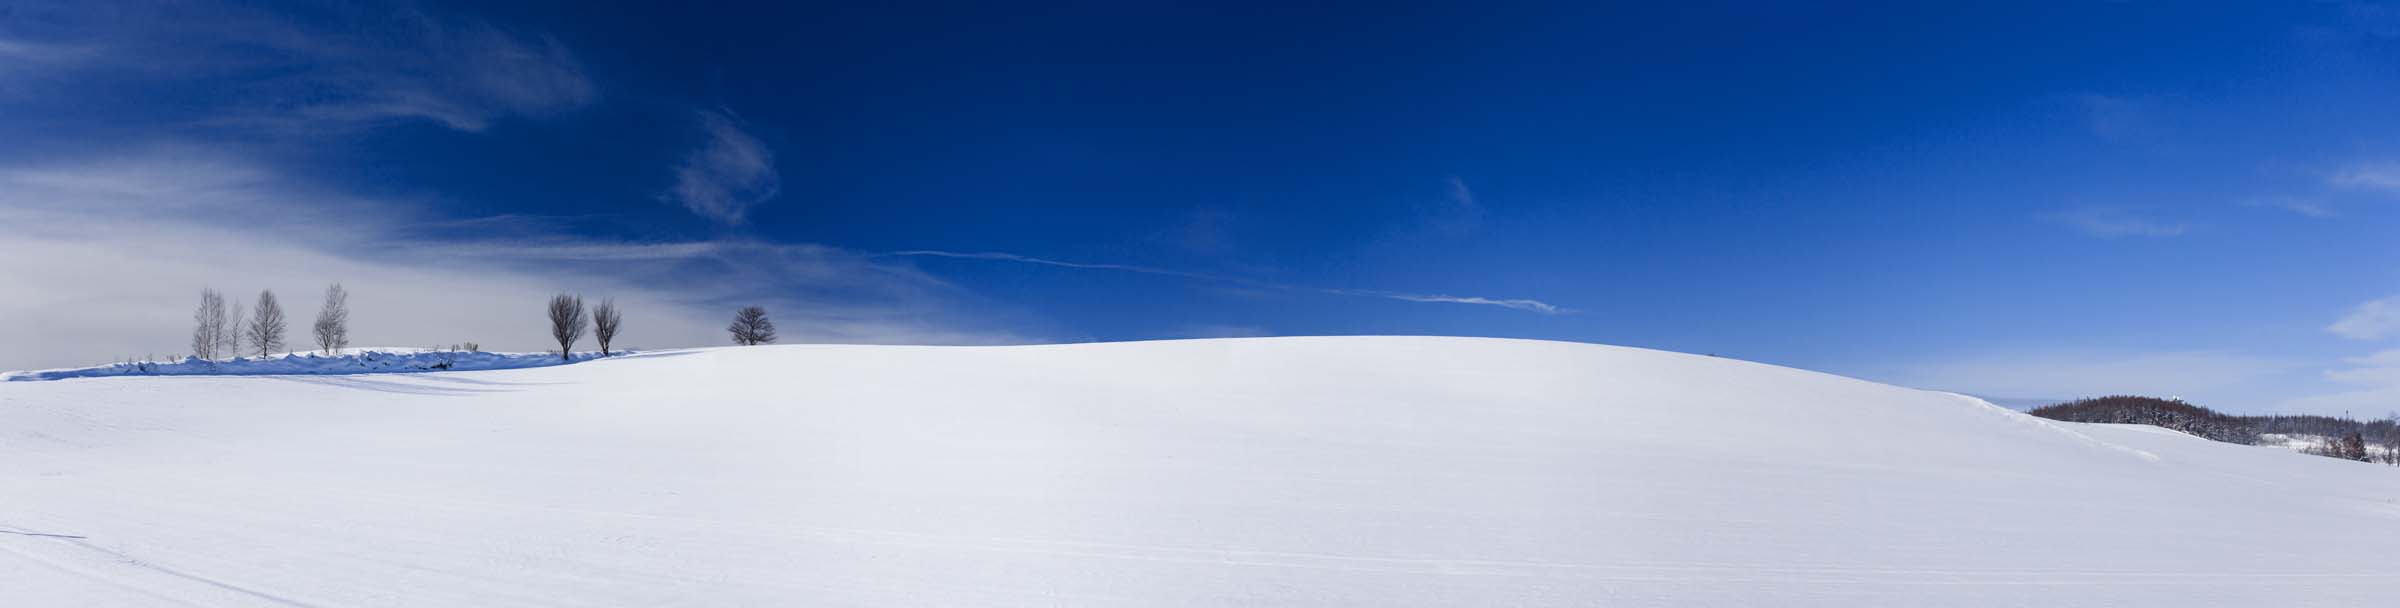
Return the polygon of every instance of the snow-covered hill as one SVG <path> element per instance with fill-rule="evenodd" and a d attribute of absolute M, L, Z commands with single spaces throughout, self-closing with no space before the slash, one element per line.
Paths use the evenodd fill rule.
<path fill-rule="evenodd" d="M 2400 597 L 2400 560 L 2389 559 L 2400 524 L 2400 471 L 2198 439 L 2155 429 L 2046 422 L 1968 398 L 1730 360 L 1595 345 L 1449 338 L 1289 338 L 1017 347 L 788 346 L 669 351 L 537 369 L 396 375 L 100 378 L 0 384 L 0 584 L 12 605 L 530 606 L 535 605 L 1322 605 L 1903 606 L 2366 605 Z"/>

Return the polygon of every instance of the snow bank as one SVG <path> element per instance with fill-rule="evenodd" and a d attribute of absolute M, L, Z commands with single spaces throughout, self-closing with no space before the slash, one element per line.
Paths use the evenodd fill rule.
<path fill-rule="evenodd" d="M 101 378 L 88 381 L 0 383 L 0 580 L 9 606 L 1783 606 L 2368 606 L 2400 597 L 2400 566 L 2383 540 L 2400 533 L 2400 470 L 2210 441 L 2156 429 L 2043 421 L 1970 399 L 1734 360 L 1592 345 L 1524 341 L 1387 337 L 1257 339 L 1014 347 L 771 346 L 657 352 L 547 368 L 436 374 Z"/>
<path fill-rule="evenodd" d="M 471 351 L 406 350 L 358 350 L 338 355 L 292 354 L 281 357 L 238 358 L 222 361 L 206 360 L 194 357 L 172 362 L 129 362 L 82 368 L 26 371 L 0 372 L 0 381 L 29 381 L 122 376 L 316 375 L 443 371 L 499 370 L 551 366 L 571 362 L 554 353 L 506 353 Z M 576 353 L 574 362 L 596 358 L 598 353 Z"/>

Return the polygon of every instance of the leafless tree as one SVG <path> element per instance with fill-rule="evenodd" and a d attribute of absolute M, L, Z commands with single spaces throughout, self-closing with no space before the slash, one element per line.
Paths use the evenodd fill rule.
<path fill-rule="evenodd" d="M 348 313 L 346 304 L 347 292 L 338 282 L 327 287 L 324 302 L 313 326 L 313 333 L 317 344 L 321 351 L 337 354 L 348 345 L 346 324 Z"/>
<path fill-rule="evenodd" d="M 237 300 L 229 302 L 231 310 L 224 331 L 218 336 L 220 343 L 217 351 L 228 358 L 237 358 L 241 356 L 241 344 L 244 340 L 250 326 L 243 303 Z"/>
<path fill-rule="evenodd" d="M 201 304 L 194 313 L 195 327 L 192 339 L 193 356 L 206 360 L 213 360 L 217 358 L 227 330 L 226 304 L 222 294 L 212 289 L 203 289 Z"/>
<path fill-rule="evenodd" d="M 561 346 L 562 359 L 571 360 L 573 345 L 583 336 L 586 329 L 586 310 L 579 295 L 562 294 L 553 297 L 548 306 L 548 312 L 553 336 Z"/>
<path fill-rule="evenodd" d="M 753 345 L 773 343 L 776 339 L 775 328 L 763 307 L 749 306 L 739 310 L 733 322 L 728 329 L 737 345 Z"/>
<path fill-rule="evenodd" d="M 248 331 L 248 337 L 252 347 L 263 357 L 270 355 L 272 351 L 284 348 L 284 334 L 286 327 L 286 320 L 278 302 L 271 290 L 263 290 L 260 295 Z"/>
<path fill-rule="evenodd" d="M 599 346 L 603 357 L 609 356 L 611 345 L 621 326 L 621 313 L 611 298 L 604 300 L 592 309 L 592 315 L 594 336 Z"/>

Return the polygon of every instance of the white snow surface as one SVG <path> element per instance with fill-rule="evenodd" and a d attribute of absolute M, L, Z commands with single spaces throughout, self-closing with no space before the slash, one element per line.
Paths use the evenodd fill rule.
<path fill-rule="evenodd" d="M 1972 399 L 1734 360 L 1586 344 L 1458 338 L 1347 337 L 1213 340 L 1018 347 L 783 346 L 662 351 L 545 368 L 385 375 L 94 378 L 0 384 L 0 591 L 7 606 L 592 606 L 1181 606 L 2360 606 L 2399 596 L 2400 470 L 2209 441 L 2153 428 L 2049 422 Z"/>

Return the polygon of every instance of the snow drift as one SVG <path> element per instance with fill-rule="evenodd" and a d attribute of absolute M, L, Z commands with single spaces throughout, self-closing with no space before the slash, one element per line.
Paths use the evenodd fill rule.
<path fill-rule="evenodd" d="M 0 576 L 14 605 L 532 606 L 537 605 L 1330 605 L 1893 606 L 2364 605 L 2400 594 L 2400 569 L 2383 540 L 2400 531 L 2400 471 L 2217 442 L 2149 428 L 2047 422 L 1972 399 L 1731 360 L 1583 344 L 1447 338 L 1292 338 L 1018 347 L 790 346 L 668 351 L 539 369 L 376 376 L 140 377 L 0 385 Z"/>

